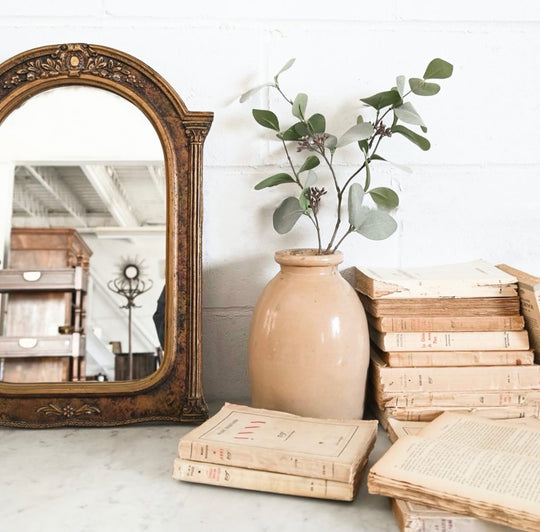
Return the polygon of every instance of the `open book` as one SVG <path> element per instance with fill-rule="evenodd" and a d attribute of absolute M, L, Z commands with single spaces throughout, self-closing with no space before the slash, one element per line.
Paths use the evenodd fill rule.
<path fill-rule="evenodd" d="M 511 424 L 470 415 L 446 412 L 429 424 L 416 435 L 407 436 L 398 440 L 371 469 L 368 476 L 368 488 L 370 492 L 472 516 L 532 532 L 540 532 L 540 459 L 538 452 L 540 445 L 540 420 L 531 419 L 521 424 Z"/>

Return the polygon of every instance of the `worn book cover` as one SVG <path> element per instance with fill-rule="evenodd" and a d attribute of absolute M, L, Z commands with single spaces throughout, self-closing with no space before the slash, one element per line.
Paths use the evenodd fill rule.
<path fill-rule="evenodd" d="M 227 465 L 187 460 L 177 457 L 174 462 L 173 471 L 173 478 L 183 481 L 218 486 L 276 493 L 299 496 L 347 501 L 352 501 L 356 496 L 367 463 L 367 459 L 360 464 L 354 479 L 350 482 L 341 482 L 327 479 L 317 478 L 244 468 Z"/>
<path fill-rule="evenodd" d="M 511 296 L 517 295 L 517 279 L 484 260 L 481 259 L 464 263 L 422 267 L 381 268 L 367 267 L 357 267 L 356 272 L 356 289 L 373 299 L 392 298 L 478 297 Z"/>
<path fill-rule="evenodd" d="M 347 482 L 353 482 L 359 467 L 369 454 L 375 442 L 377 427 L 377 420 L 338 420 L 311 418 L 239 405 L 226 404 L 217 414 L 181 438 L 178 445 L 178 455 L 181 459 L 260 470 Z"/>
<path fill-rule="evenodd" d="M 534 276 L 517 269 L 501 263 L 498 267 L 508 273 L 515 276 L 518 280 L 518 289 L 521 305 L 521 311 L 524 316 L 532 347 L 535 353 L 537 362 L 540 363 L 540 277 Z"/>
<path fill-rule="evenodd" d="M 381 332 L 370 328 L 370 336 L 373 342 L 381 349 L 387 351 L 419 351 L 424 350 L 431 351 L 498 350 L 529 350 L 529 339 L 527 330 L 515 331 L 494 331 L 466 332 L 462 331 L 408 332 Z"/>
<path fill-rule="evenodd" d="M 405 315 L 399 316 L 389 316 L 377 317 L 367 314 L 368 321 L 371 327 L 380 332 L 447 331 L 507 331 L 520 330 L 524 329 L 524 320 L 523 316 L 409 316 Z"/>
<path fill-rule="evenodd" d="M 401 316 L 405 315 L 410 316 L 459 316 L 466 317 L 489 316 L 520 316 L 520 296 L 502 297 L 486 297 L 464 298 L 449 297 L 431 298 L 381 299 L 372 299 L 358 292 L 361 301 L 367 313 L 377 317 Z"/>
<path fill-rule="evenodd" d="M 478 416 L 445 412 L 415 435 L 406 436 L 398 439 L 370 470 L 368 476 L 368 492 L 423 504 L 444 510 L 476 517 L 531 532 L 538 532 L 540 528 L 540 493 L 538 482 L 540 478 L 540 459 L 537 454 L 540 443 L 540 420 L 529 418 L 526 423 L 507 423 L 503 421 L 486 419 Z"/>
<path fill-rule="evenodd" d="M 370 374 L 372 384 L 384 392 L 439 392 L 472 391 L 481 390 L 488 391 L 531 390 L 540 388 L 540 365 L 536 364 L 521 366 L 490 366 L 448 367 L 391 367 L 385 364 L 372 349 L 371 357 Z"/>

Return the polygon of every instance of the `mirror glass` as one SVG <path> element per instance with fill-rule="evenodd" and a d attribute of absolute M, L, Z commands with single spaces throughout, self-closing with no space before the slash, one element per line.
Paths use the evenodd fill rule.
<path fill-rule="evenodd" d="M 9 115 L 0 127 L 1 160 L 12 162 L 13 188 L 11 235 L 6 238 L 3 266 L 22 278 L 13 280 L 15 289 L 3 294 L 1 328 L 3 336 L 18 338 L 21 357 L 0 358 L 0 380 L 7 382 L 56 382 L 136 380 L 155 372 L 163 358 L 161 330 L 154 317 L 165 281 L 166 213 L 166 190 L 163 151 L 156 131 L 140 109 L 120 96 L 103 89 L 85 86 L 67 86 L 50 89 L 34 96 Z M 78 277 L 65 281 L 66 269 Z"/>

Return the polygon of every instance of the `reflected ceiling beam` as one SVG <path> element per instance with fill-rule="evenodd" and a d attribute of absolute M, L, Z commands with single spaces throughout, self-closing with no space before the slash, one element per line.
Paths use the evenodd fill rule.
<path fill-rule="evenodd" d="M 158 193 L 160 199 L 165 203 L 165 178 L 164 167 L 160 165 L 151 165 L 147 167 L 147 168 L 152 181 Z"/>
<path fill-rule="evenodd" d="M 88 225 L 85 219 L 86 210 L 76 197 L 62 181 L 52 168 L 46 167 L 36 167 L 26 165 L 22 167 L 51 194 L 56 198 L 65 210 L 72 215 L 83 228 Z"/>
<path fill-rule="evenodd" d="M 46 217 L 48 214 L 48 210 L 43 204 L 28 188 L 23 185 L 15 183 L 13 198 L 13 204 L 30 216 L 35 218 Z"/>
<path fill-rule="evenodd" d="M 118 225 L 123 226 L 139 226 L 140 222 L 132 211 L 124 192 L 119 182 L 114 176 L 114 171 L 112 168 L 100 165 L 82 165 L 81 169 L 88 180 L 95 190 Z"/>
<path fill-rule="evenodd" d="M 120 239 L 127 238 L 164 236 L 166 233 L 166 225 L 156 225 L 154 226 L 126 227 L 102 226 L 98 226 L 79 230 L 79 233 L 84 234 L 94 234 L 99 238 Z"/>

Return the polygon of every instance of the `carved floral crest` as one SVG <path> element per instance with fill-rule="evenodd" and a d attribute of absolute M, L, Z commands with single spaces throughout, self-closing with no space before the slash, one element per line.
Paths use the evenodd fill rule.
<path fill-rule="evenodd" d="M 94 406 L 88 404 L 84 404 L 77 408 L 69 402 L 63 406 L 50 403 L 48 405 L 38 408 L 36 412 L 65 418 L 78 417 L 84 415 L 92 415 L 101 413 L 100 409 Z"/>
<path fill-rule="evenodd" d="M 7 78 L 2 83 L 3 88 L 8 89 L 18 86 L 22 83 L 64 75 L 71 77 L 78 77 L 82 74 L 92 75 L 118 82 L 122 82 L 141 87 L 142 83 L 135 74 L 120 61 L 98 54 L 88 44 L 61 44 L 54 53 L 24 63 L 18 67 L 15 73 L 8 73 Z"/>

